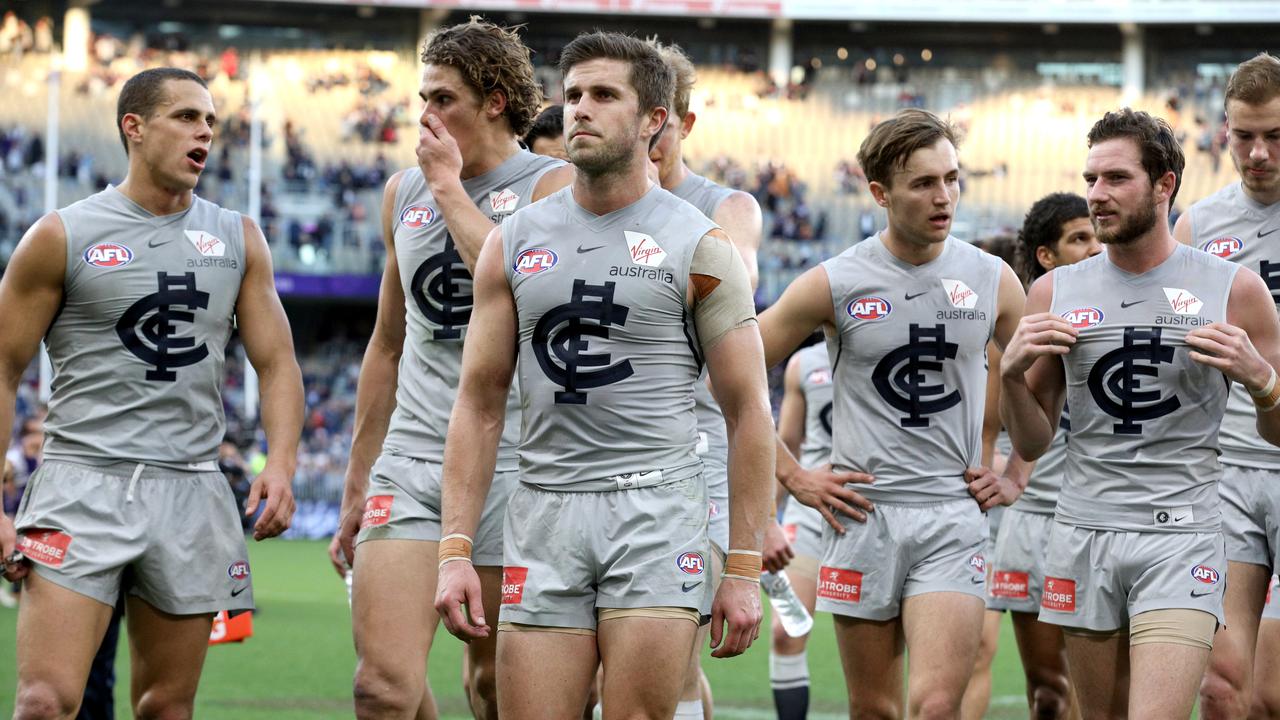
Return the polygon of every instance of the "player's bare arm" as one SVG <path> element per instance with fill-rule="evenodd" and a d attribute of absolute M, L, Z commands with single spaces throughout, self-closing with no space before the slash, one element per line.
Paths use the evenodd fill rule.
<path fill-rule="evenodd" d="M 754 197 L 744 192 L 738 191 L 726 198 L 716 210 L 712 219 L 721 227 L 731 240 L 738 251 L 748 272 L 752 289 L 758 287 L 758 265 L 757 256 L 761 241 L 763 220 L 759 205 Z"/>
<path fill-rule="evenodd" d="M 1257 428 L 1260 436 L 1273 445 L 1280 445 L 1280 387 L 1275 368 L 1280 367 L 1280 323 L 1275 312 L 1272 297 L 1263 280 L 1248 268 L 1241 268 L 1235 275 L 1228 300 L 1227 323 L 1215 323 L 1192 330 L 1186 336 L 1187 343 L 1194 349 L 1189 356 L 1196 362 L 1220 369 L 1228 378 L 1243 385 L 1253 397 L 1257 411 Z"/>
<path fill-rule="evenodd" d="M 804 421 L 807 404 L 801 385 L 799 355 L 793 355 L 786 368 L 784 375 L 784 391 L 777 423 L 778 439 L 793 457 L 798 457 L 805 432 Z M 766 537 L 764 559 L 765 570 L 776 572 L 784 568 L 795 555 L 783 534 L 779 543 L 772 528 Z M 789 495 L 782 482 L 776 482 L 775 505 L 780 507 Z M 777 527 L 777 534 L 782 535 L 780 527 L 776 521 L 770 524 Z"/>
<path fill-rule="evenodd" d="M 3 380 L 0 384 L 0 427 L 12 427 L 17 390 L 23 374 L 38 351 L 40 342 L 57 313 L 63 297 L 63 282 L 66 264 L 66 236 L 61 220 L 55 213 L 49 213 L 32 226 L 17 246 L 0 281 L 0 370 Z M 24 561 L 8 562 L 16 549 L 16 534 L 12 519 L 0 513 L 0 559 L 4 560 L 3 573 L 6 580 L 17 581 L 27 574 L 29 567 Z"/>
<path fill-rule="evenodd" d="M 1053 273 L 1042 277 L 1033 284 L 1026 298 L 1025 314 L 1005 347 L 1001 363 L 1001 414 L 1014 448 L 1022 457 L 1031 460 L 1039 458 L 1052 442 L 1065 399 L 1065 374 L 1061 357 L 1069 352 L 1079 333 L 1065 320 L 1049 312 L 1053 289 Z"/>
<path fill-rule="evenodd" d="M 475 304 L 464 350 L 460 382 L 446 437 L 442 488 L 442 523 L 441 562 L 435 607 L 449 632 L 464 640 L 489 636 L 490 628 L 483 616 L 480 581 L 469 559 L 469 540 L 466 547 L 467 557 L 446 557 L 450 536 L 474 537 L 492 480 L 499 440 L 504 426 L 506 402 L 516 362 L 517 318 L 514 299 L 503 268 L 503 245 L 501 229 L 496 227 L 489 235 L 476 266 L 474 289 Z"/>
<path fill-rule="evenodd" d="M 996 320 L 989 346 L 996 354 L 989 358 L 987 392 L 987 406 L 984 411 L 983 438 L 983 465 L 966 469 L 965 478 L 969 492 L 984 512 L 998 505 L 1011 506 L 1025 489 L 1029 474 L 995 472 L 990 463 L 994 448 L 988 448 L 988 435 L 992 444 L 1001 424 L 998 411 L 990 406 L 999 404 L 1000 391 L 999 376 L 1003 349 L 1007 346 L 1021 319 L 1026 299 L 1021 283 L 1008 264 L 1002 264 Z M 989 432 L 994 424 L 995 433 Z"/>
<path fill-rule="evenodd" d="M 819 326 L 829 335 L 835 331 L 830 285 L 825 268 L 818 266 L 805 272 L 787 288 L 777 302 L 760 316 L 760 329 L 765 348 L 766 366 L 771 367 L 780 362 Z M 869 483 L 874 479 L 866 473 L 832 471 L 830 466 L 808 469 L 803 468 L 780 438 L 775 447 L 775 476 L 795 499 L 818 510 L 839 535 L 845 531 L 843 525 L 835 516 L 836 511 L 860 522 L 866 521 L 865 513 L 873 511 L 873 505 L 860 494 L 845 487 L 845 483 Z"/>
<path fill-rule="evenodd" d="M 261 501 L 266 500 L 265 508 L 254 526 L 254 539 L 261 540 L 278 535 L 289 527 L 295 508 L 292 485 L 304 415 L 304 393 L 301 372 L 296 360 L 289 323 L 275 288 L 270 252 L 265 238 L 255 222 L 246 217 L 244 223 L 246 268 L 236 305 L 236 316 L 242 342 L 247 356 L 260 378 L 260 406 L 262 410 L 262 424 L 268 441 L 268 459 L 265 467 L 252 484 L 245 508 L 245 516 L 252 516 Z"/>
<path fill-rule="evenodd" d="M 395 407 L 395 395 L 398 384 L 398 369 L 406 333 L 405 297 L 399 273 L 394 241 L 395 199 L 403 175 L 403 170 L 393 175 L 385 185 L 381 210 L 381 221 L 386 260 L 380 284 L 375 324 L 363 358 L 358 379 L 353 435 L 345 477 L 339 524 L 329 548 L 330 559 L 339 575 L 345 575 L 346 567 L 354 564 L 355 538 L 358 532 L 371 469 L 379 454 Z"/>
<path fill-rule="evenodd" d="M 1191 245 L 1194 238 L 1194 228 L 1190 210 L 1180 215 L 1173 229 L 1173 236 L 1179 242 L 1186 245 Z"/>

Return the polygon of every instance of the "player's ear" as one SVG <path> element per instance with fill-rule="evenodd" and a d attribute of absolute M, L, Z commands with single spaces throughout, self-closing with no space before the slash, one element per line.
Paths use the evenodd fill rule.
<path fill-rule="evenodd" d="M 126 140 L 129 144 L 140 141 L 144 119 L 141 115 L 134 113 L 126 113 L 121 119 L 121 128 L 125 136 Z"/>
<path fill-rule="evenodd" d="M 484 106 L 484 111 L 489 120 L 497 120 L 505 113 L 507 104 L 507 99 L 504 92 L 500 90 L 494 90 L 487 95 Z"/>
<path fill-rule="evenodd" d="M 1177 184 L 1177 177 L 1173 171 L 1168 171 L 1157 180 L 1154 188 L 1156 196 L 1157 203 L 1169 201 L 1174 194 L 1174 190 Z"/>
<path fill-rule="evenodd" d="M 876 203 L 882 207 L 887 207 L 887 196 L 888 188 L 883 184 L 878 181 L 869 181 L 869 189 L 871 194 Z"/>
<path fill-rule="evenodd" d="M 648 114 L 648 127 L 650 139 L 656 138 L 664 129 L 670 113 L 666 107 L 659 106 L 652 109 Z M 650 142 L 651 148 L 654 142 Z"/>
<path fill-rule="evenodd" d="M 1056 265 L 1054 254 L 1048 246 L 1042 245 L 1037 248 L 1035 253 L 1037 262 L 1047 271 L 1053 270 Z"/>
<path fill-rule="evenodd" d="M 681 139 L 686 139 L 693 127 L 696 121 L 696 114 L 692 111 L 688 111 L 681 122 Z"/>

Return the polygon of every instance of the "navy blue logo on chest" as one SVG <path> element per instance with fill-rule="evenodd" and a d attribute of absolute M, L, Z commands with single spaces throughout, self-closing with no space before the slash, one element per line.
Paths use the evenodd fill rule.
<path fill-rule="evenodd" d="M 474 302 L 472 290 L 472 277 L 462 260 L 450 235 L 446 234 L 444 249 L 423 261 L 415 271 L 411 281 L 410 293 L 419 311 L 431 322 L 440 327 L 432 331 L 434 340 L 459 339 L 470 318 Z"/>
<path fill-rule="evenodd" d="M 1100 409 L 1120 421 L 1113 425 L 1113 435 L 1141 435 L 1143 431 L 1142 423 L 1165 416 L 1179 409 L 1181 404 L 1176 392 L 1164 398 L 1159 387 L 1143 388 L 1143 378 L 1158 378 L 1159 365 L 1174 363 L 1175 348 L 1161 343 L 1163 328 L 1158 327 L 1147 329 L 1128 327 L 1124 330 L 1124 345 L 1105 354 L 1097 360 L 1089 374 L 1088 385 L 1091 396 Z"/>
<path fill-rule="evenodd" d="M 614 363 L 611 353 L 589 352 L 591 338 L 609 339 L 611 328 L 625 326 L 630 311 L 628 307 L 614 302 L 616 282 L 593 285 L 581 279 L 574 279 L 569 302 L 550 308 L 536 323 L 532 339 L 532 352 L 547 378 L 564 389 L 555 393 L 555 402 L 559 404 L 586 404 L 587 390 L 612 384 L 630 377 L 634 372 L 629 359 Z"/>
<path fill-rule="evenodd" d="M 116 332 L 126 349 L 151 367 L 145 374 L 147 380 L 172 382 L 178 379 L 174 369 L 196 364 L 208 356 L 209 350 L 205 343 L 197 344 L 194 336 L 180 334 L 184 329 L 179 325 L 194 325 L 196 311 L 208 309 L 210 294 L 197 290 L 195 273 L 170 274 L 165 272 L 157 272 L 158 290 L 137 300 L 122 315 L 116 325 Z"/>
<path fill-rule="evenodd" d="M 948 391 L 940 376 L 944 368 L 944 363 L 957 357 L 959 347 L 957 343 L 947 341 L 945 323 L 927 327 L 912 322 L 909 327 L 909 338 L 907 343 L 889 352 L 877 363 L 872 375 L 873 385 L 882 399 L 892 407 L 905 415 L 899 419 L 903 428 L 926 428 L 930 426 L 929 416 L 957 406 L 963 398 L 958 388 Z"/>

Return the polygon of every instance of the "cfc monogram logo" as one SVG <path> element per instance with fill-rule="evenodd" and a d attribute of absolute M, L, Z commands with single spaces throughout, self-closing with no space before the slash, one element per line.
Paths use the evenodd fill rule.
<path fill-rule="evenodd" d="M 1174 362 L 1174 347 L 1161 344 L 1162 328 L 1141 329 L 1130 327 L 1125 329 L 1123 346 L 1104 354 L 1097 362 L 1088 376 L 1088 387 L 1094 400 L 1103 411 L 1121 421 L 1113 425 L 1113 434 L 1142 435 L 1142 422 L 1165 416 L 1177 410 L 1181 404 L 1176 394 L 1163 399 L 1158 390 L 1142 390 L 1141 378 L 1158 376 L 1157 364 Z"/>
<path fill-rule="evenodd" d="M 958 344 L 946 342 L 946 326 L 941 323 L 927 329 L 913 322 L 909 327 L 909 342 L 885 355 L 873 370 L 873 384 L 880 396 L 892 407 L 907 414 L 899 420 L 902 427 L 930 427 L 929 415 L 949 409 L 962 401 L 958 389 L 946 394 L 946 387 L 940 383 L 929 385 L 926 373 L 942 373 L 944 361 L 957 358 Z"/>
<path fill-rule="evenodd" d="M 613 364 L 610 353 L 587 353 L 590 337 L 609 339 L 611 326 L 624 326 L 630 309 L 613 301 L 616 282 L 607 282 L 602 285 L 593 285 L 575 278 L 570 302 L 551 308 L 539 320 L 534 328 L 532 348 L 538 364 L 549 379 L 565 389 L 555 393 L 555 402 L 565 404 L 586 404 L 588 395 L 581 390 L 602 387 L 630 377 L 634 372 L 629 359 Z"/>
<path fill-rule="evenodd" d="M 416 270 L 412 279 L 411 293 L 417 307 L 430 322 L 441 326 L 433 331 L 433 338 L 437 340 L 459 339 L 470 318 L 473 306 L 472 278 L 462 260 L 451 237 L 447 234 L 444 250 L 426 259 Z"/>
<path fill-rule="evenodd" d="M 827 402 L 820 410 L 818 414 L 819 422 L 829 437 L 832 432 L 832 420 L 833 402 Z"/>
<path fill-rule="evenodd" d="M 146 372 L 145 379 L 172 382 L 178 378 L 172 368 L 185 367 L 199 362 L 208 356 L 209 350 L 204 342 L 197 346 L 194 336 L 176 336 L 175 323 L 194 324 L 196 309 L 207 309 L 210 297 L 208 293 L 197 290 L 195 273 L 185 273 L 180 275 L 157 272 L 159 290 L 138 300 L 125 311 L 116 325 L 117 334 L 127 349 L 146 363 L 155 367 Z"/>

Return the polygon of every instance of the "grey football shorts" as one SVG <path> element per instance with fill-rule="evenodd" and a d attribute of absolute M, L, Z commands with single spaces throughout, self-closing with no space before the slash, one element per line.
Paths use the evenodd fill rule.
<path fill-rule="evenodd" d="M 1222 529 L 1226 538 L 1227 560 L 1259 565 L 1277 571 L 1280 551 L 1280 471 L 1235 466 L 1223 463 L 1223 476 L 1218 486 L 1222 504 Z"/>
<path fill-rule="evenodd" d="M 703 465 L 703 476 L 707 482 L 708 505 L 708 533 L 711 540 L 723 552 L 727 552 L 729 541 L 729 506 L 728 471 L 725 457 L 713 458 L 709 455 L 702 455 Z"/>
<path fill-rule="evenodd" d="M 1276 620 L 1280 621 L 1280 578 L 1273 574 L 1270 583 L 1262 615 L 1263 620 Z"/>
<path fill-rule="evenodd" d="M 824 545 L 822 535 L 827 522 L 817 510 L 801 503 L 794 498 L 789 498 L 783 513 L 782 526 L 796 556 L 812 558 L 816 561 L 822 558 Z"/>
<path fill-rule="evenodd" d="M 1170 533 L 1094 530 L 1079 528 L 1055 521 L 1051 528 L 1045 565 L 1039 620 L 1057 625 L 1103 632 L 1124 628 L 1135 615 L 1152 610 L 1171 609 L 1199 610 L 1214 615 L 1220 625 L 1225 625 L 1223 598 L 1226 581 L 1226 555 L 1222 533 Z"/>
<path fill-rule="evenodd" d="M 442 468 L 441 464 L 398 455 L 383 453 L 372 467 L 357 543 L 382 539 L 397 539 L 438 542 L 441 538 Z M 508 498 L 517 482 L 517 471 L 495 472 L 473 543 L 473 563 L 478 566 L 501 566 L 503 562 L 503 516 Z"/>
<path fill-rule="evenodd" d="M 504 531 L 505 562 L 500 622 L 542 627 L 596 629 L 598 609 L 689 608 L 701 615 L 709 614 L 712 595 L 712 548 L 707 533 L 707 505 L 705 481 L 699 476 L 647 487 L 595 492 L 549 491 L 522 484 L 515 489 L 508 503 Z"/>
<path fill-rule="evenodd" d="M 1031 613 L 1039 612 L 1044 573 L 1044 565 L 1053 518 L 1052 514 L 1034 513 L 1021 511 L 1014 505 L 1004 513 L 994 550 L 987 559 L 991 570 L 987 585 L 988 594 L 987 605 L 989 609 Z"/>
<path fill-rule="evenodd" d="M 128 576 L 127 590 L 163 612 L 182 615 L 254 608 L 247 551 L 237 505 L 226 477 L 220 472 L 187 472 L 129 463 L 98 467 L 50 459 L 39 468 L 28 485 L 16 519 L 18 546 L 42 578 L 113 607 Z"/>
<path fill-rule="evenodd" d="M 985 599 L 985 559 L 983 552 L 988 540 L 987 519 L 973 499 L 967 499 L 913 505 L 878 502 L 863 524 L 841 516 L 846 532 L 838 536 L 830 526 L 823 527 L 824 549 L 818 580 L 817 610 L 856 618 L 879 621 L 898 617 L 903 598 L 934 592 L 957 592 Z"/>

